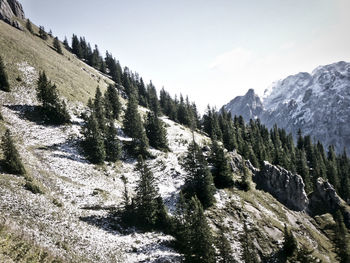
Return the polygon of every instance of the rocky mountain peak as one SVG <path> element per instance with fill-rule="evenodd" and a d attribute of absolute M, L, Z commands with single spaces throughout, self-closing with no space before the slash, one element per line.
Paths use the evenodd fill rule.
<path fill-rule="evenodd" d="M 236 112 L 240 111 L 240 115 L 242 115 L 245 120 L 254 119 L 258 117 L 261 113 L 263 110 L 263 105 L 259 97 L 255 92 L 253 89 L 249 89 L 247 93 L 243 96 L 239 96 L 232 100 L 227 104 L 223 106 L 223 109 L 227 111 L 232 113 L 232 116 L 234 116 Z"/>
<path fill-rule="evenodd" d="M 325 146 L 334 145 L 337 152 L 342 152 L 345 146 L 347 152 L 350 152 L 350 116 L 350 63 L 341 61 L 333 64 L 318 67 L 311 73 L 301 72 L 274 83 L 269 90 L 265 92 L 263 101 L 250 89 L 245 96 L 237 97 L 224 106 L 225 110 L 231 112 L 232 116 L 237 115 L 242 115 L 247 122 L 252 118 L 259 118 L 263 124 L 270 128 L 275 124 L 296 136 L 298 130 L 301 129 L 304 135 L 311 135 L 314 139 L 322 142 Z"/>

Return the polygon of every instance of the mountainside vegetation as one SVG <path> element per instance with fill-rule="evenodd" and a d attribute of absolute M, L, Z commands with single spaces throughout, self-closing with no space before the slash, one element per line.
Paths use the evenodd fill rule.
<path fill-rule="evenodd" d="M 308 213 L 294 211 L 283 205 L 268 193 L 256 189 L 252 176 L 268 161 L 302 176 L 307 194 L 315 191 L 317 178 L 322 177 L 332 183 L 341 197 L 348 202 L 350 197 L 350 162 L 346 152 L 337 156 L 331 146 L 326 153 L 321 143 L 313 143 L 310 136 L 302 136 L 301 131 L 295 146 L 292 136 L 276 126 L 270 131 L 257 120 L 245 124 L 243 117 L 233 117 L 224 111 L 219 112 L 209 107 L 202 119 L 195 104 L 181 94 L 173 98 L 163 88 L 159 94 L 152 82 L 146 85 L 141 77 L 126 67 L 122 68 L 118 60 L 108 52 L 102 57 L 96 44 L 93 50 L 84 37 L 73 35 L 71 45 L 66 41 L 62 44 L 42 26 L 38 28 L 28 20 L 23 20 L 24 31 L 20 31 L 0 21 L 0 46 L 5 67 L 0 67 L 0 76 L 6 76 L 10 89 L 1 88 L 0 104 L 0 133 L 3 137 L 1 146 L 0 189 L 1 215 L 21 226 L 27 236 L 32 236 L 34 240 L 22 238 L 0 223 L 0 258 L 16 262 L 138 262 L 295 262 L 349 262 L 349 232 L 344 219 L 345 211 L 329 211 L 311 217 Z"/>

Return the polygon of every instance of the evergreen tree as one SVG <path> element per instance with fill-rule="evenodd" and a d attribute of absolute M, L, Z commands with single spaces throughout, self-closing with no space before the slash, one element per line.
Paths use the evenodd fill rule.
<path fill-rule="evenodd" d="M 241 238 L 240 237 L 243 250 L 242 254 L 242 258 L 245 263 L 256 263 L 260 261 L 257 259 L 255 246 L 251 239 L 250 232 L 247 225 L 246 221 L 244 221 L 243 230 L 243 232 Z"/>
<path fill-rule="evenodd" d="M 107 118 L 109 118 L 118 119 L 120 114 L 121 109 L 121 105 L 117 91 L 116 87 L 112 85 L 109 85 L 105 94 L 106 114 Z"/>
<path fill-rule="evenodd" d="M 340 262 L 343 263 L 349 263 L 350 261 L 350 240 L 349 233 L 344 223 L 344 219 L 342 214 L 340 210 L 337 210 L 334 214 L 333 216 L 336 223 L 335 232 L 335 237 L 336 251 Z"/>
<path fill-rule="evenodd" d="M 296 252 L 298 244 L 297 245 L 297 241 L 294 236 L 290 229 L 289 230 L 286 224 L 284 226 L 284 235 L 283 250 L 284 254 L 286 257 L 290 257 Z"/>
<path fill-rule="evenodd" d="M 210 161 L 213 164 L 213 168 L 212 173 L 214 177 L 215 186 L 218 188 L 227 188 L 232 186 L 233 184 L 233 180 L 231 170 L 229 166 L 227 158 L 225 156 L 224 150 L 219 146 L 217 141 L 213 139 L 212 143 Z"/>
<path fill-rule="evenodd" d="M 51 84 L 51 83 L 47 78 L 45 72 L 40 73 L 37 87 L 36 92 L 37 90 L 37 96 L 38 100 L 42 103 L 43 110 L 46 117 L 48 121 L 57 124 L 62 124 L 70 122 L 70 117 L 68 112 L 64 101 L 60 101 L 56 86 Z"/>
<path fill-rule="evenodd" d="M 9 85 L 7 73 L 6 74 L 5 68 L 2 57 L 0 55 L 0 88 L 1 90 L 9 92 L 10 90 L 10 85 Z"/>
<path fill-rule="evenodd" d="M 184 168 L 188 174 L 187 179 L 186 177 L 184 192 L 190 197 L 196 195 L 201 202 L 204 208 L 211 206 L 215 200 L 214 198 L 215 188 L 212 175 L 208 167 L 204 156 L 201 150 L 198 145 L 193 138 L 192 142 L 189 146 L 187 152 L 183 165 Z"/>
<path fill-rule="evenodd" d="M 310 177 L 309 170 L 307 163 L 305 151 L 303 149 L 299 150 L 300 149 L 297 150 L 296 169 L 297 173 L 302 177 L 305 184 L 305 190 L 308 194 L 309 193 L 312 191 L 313 187 Z"/>
<path fill-rule="evenodd" d="M 242 188 L 244 191 L 248 191 L 252 189 L 252 182 L 251 173 L 247 167 L 246 166 L 244 161 L 243 163 L 243 173 L 241 183 Z"/>
<path fill-rule="evenodd" d="M 340 186 L 339 183 L 339 179 L 338 174 L 336 157 L 335 153 L 334 148 L 333 146 L 329 146 L 328 150 L 328 154 L 327 159 L 328 160 L 327 165 L 327 177 L 330 183 L 338 190 Z"/>
<path fill-rule="evenodd" d="M 88 158 L 92 163 L 101 164 L 105 159 L 106 155 L 104 141 L 103 136 L 102 136 L 100 131 L 98 122 L 94 113 L 93 113 L 88 117 L 86 117 L 85 123 L 83 127 L 82 133 L 84 137 L 84 139 L 82 145 L 86 154 L 87 154 Z"/>
<path fill-rule="evenodd" d="M 121 154 L 121 148 L 120 143 L 117 137 L 117 131 L 114 125 L 114 121 L 110 120 L 109 124 L 106 130 L 106 134 L 104 143 L 106 155 L 106 159 L 109 161 L 114 162 L 118 160 L 120 158 Z"/>
<path fill-rule="evenodd" d="M 34 34 L 34 31 L 33 30 L 31 20 L 30 22 L 29 17 L 26 22 L 26 27 L 28 31 L 32 34 Z"/>
<path fill-rule="evenodd" d="M 2 138 L 1 148 L 2 148 L 3 153 L 4 157 L 4 161 L 3 162 L 6 170 L 10 173 L 21 175 L 24 175 L 26 172 L 21 160 L 20 156 L 16 148 L 10 133 L 10 132 L 8 128 Z"/>
<path fill-rule="evenodd" d="M 53 43 L 53 45 L 56 50 L 59 54 L 63 54 L 61 46 L 59 41 L 57 37 L 55 37 Z"/>
<path fill-rule="evenodd" d="M 159 150 L 165 151 L 169 150 L 166 130 L 163 123 L 154 112 L 148 112 L 147 117 L 146 123 L 145 124 L 145 128 L 148 139 L 151 146 Z"/>
<path fill-rule="evenodd" d="M 218 238 L 217 236 L 216 246 L 218 250 L 219 253 L 218 254 L 217 261 L 215 262 L 224 263 L 234 263 L 238 262 L 234 259 L 233 254 L 233 252 L 230 244 L 226 237 L 224 232 L 222 228 L 220 228 Z"/>
<path fill-rule="evenodd" d="M 72 50 L 73 54 L 75 54 L 79 59 L 83 58 L 83 52 L 81 47 L 80 42 L 78 38 L 75 34 L 73 34 L 72 39 Z"/>
<path fill-rule="evenodd" d="M 106 123 L 106 116 L 104 104 L 104 99 L 102 95 L 102 93 L 99 87 L 96 88 L 95 97 L 93 103 L 93 111 L 97 119 L 99 126 L 99 128 L 102 134 L 103 137 L 105 133 Z"/>
<path fill-rule="evenodd" d="M 40 38 L 44 39 L 42 40 L 47 40 L 48 38 L 48 36 L 43 26 L 39 26 L 39 34 Z"/>
<path fill-rule="evenodd" d="M 63 44 L 66 49 L 66 50 L 70 51 L 71 50 L 66 36 L 65 37 L 65 38 L 63 42 Z"/>
<path fill-rule="evenodd" d="M 148 147 L 148 141 L 142 122 L 141 117 L 138 111 L 138 107 L 136 97 L 134 94 L 131 94 L 129 98 L 126 111 L 124 117 L 123 123 L 124 131 L 126 135 L 132 138 L 132 142 L 131 149 L 132 153 L 136 155 L 141 155 L 145 157 L 149 156 Z"/>
<path fill-rule="evenodd" d="M 184 221 L 186 229 L 185 233 L 187 236 L 182 238 L 188 241 L 184 251 L 186 262 L 203 263 L 208 263 L 215 262 L 215 251 L 213 245 L 214 240 L 209 226 L 206 219 L 201 203 L 195 195 L 190 201 L 188 207 L 185 212 Z"/>
<path fill-rule="evenodd" d="M 156 225 L 157 219 L 158 206 L 159 206 L 157 199 L 159 195 L 157 185 L 156 187 L 155 179 L 153 174 L 144 161 L 141 155 L 138 158 L 136 169 L 139 172 L 140 176 L 136 189 L 135 206 L 138 218 L 144 226 L 152 227 Z"/>

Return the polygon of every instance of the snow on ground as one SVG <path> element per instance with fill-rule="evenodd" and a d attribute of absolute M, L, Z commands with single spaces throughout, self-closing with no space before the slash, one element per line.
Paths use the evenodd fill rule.
<path fill-rule="evenodd" d="M 34 86 L 38 75 L 32 67 L 25 63 L 18 64 L 25 82 L 11 92 L 10 99 L 4 97 L 0 102 L 4 104 L 2 112 L 7 125 L 18 142 L 17 146 L 27 169 L 32 176 L 42 184 L 45 191 L 45 195 L 34 195 L 23 187 L 24 179 L 20 179 L 10 188 L 0 185 L 0 206 L 2 214 L 17 224 L 36 241 L 43 246 L 47 247 L 59 254 L 65 255 L 74 260 L 74 256 L 85 258 L 87 262 L 144 262 L 163 261 L 176 262 L 180 261 L 181 256 L 168 246 L 173 238 L 162 233 L 141 233 L 135 230 L 126 230 L 117 225 L 113 226 L 110 222 L 115 222 L 110 212 L 110 207 L 118 207 L 121 203 L 124 186 L 122 176 L 127 177 L 127 186 L 131 192 L 138 179 L 138 174 L 134 172 L 135 161 L 119 162 L 98 167 L 89 163 L 79 151 L 80 127 L 82 120 L 73 115 L 73 124 L 65 126 L 49 126 L 29 120 L 24 113 L 35 110 L 36 103 Z M 178 156 L 187 147 L 181 138 L 192 138 L 188 131 L 182 129 L 169 120 L 168 132 L 171 139 L 176 139 L 176 143 L 170 145 L 172 152 L 168 153 L 162 153 L 154 150 L 158 157 L 148 162 L 158 179 L 158 184 L 161 194 L 170 210 L 174 211 L 177 194 L 184 181 L 183 171 L 178 161 Z"/>

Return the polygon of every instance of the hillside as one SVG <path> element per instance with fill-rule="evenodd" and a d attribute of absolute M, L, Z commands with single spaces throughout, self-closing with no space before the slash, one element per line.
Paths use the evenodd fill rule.
<path fill-rule="evenodd" d="M 1 213 L 0 238 L 0 260 L 7 262 L 54 262 L 54 257 L 63 262 L 180 262 L 184 258 L 173 246 L 174 237 L 160 232 L 144 232 L 132 227 L 126 227 L 118 223 L 118 214 L 111 213 L 122 206 L 124 186 L 122 178 L 126 178 L 126 186 L 132 196 L 139 176 L 135 171 L 136 160 L 124 152 L 122 159 L 114 163 L 105 162 L 101 165 L 93 165 L 84 156 L 79 143 L 82 138 L 81 130 L 83 121 L 81 115 L 88 99 L 92 97 L 98 85 L 103 91 L 112 81 L 65 50 L 63 55 L 59 55 L 52 47 L 52 37 L 45 41 L 25 30 L 21 31 L 0 20 L 0 48 L 12 89 L 9 93 L 0 91 L 1 113 L 5 120 L 0 122 L 0 136 L 6 128 L 10 129 L 29 176 L 40 189 L 42 193 L 35 194 L 25 187 L 27 178 L 10 174 L 0 171 L 0 209 Z M 312 255 L 323 262 L 338 262 L 334 240 L 335 223 L 331 215 L 327 213 L 312 217 L 305 211 L 295 211 L 284 205 L 269 193 L 255 188 L 255 183 L 252 190 L 244 191 L 236 187 L 217 189 L 215 195 L 216 203 L 205 212 L 214 236 L 218 235 L 219 229 L 223 229 L 237 262 L 243 262 L 243 255 L 248 250 L 262 261 L 271 262 L 282 249 L 284 225 L 292 229 L 300 247 L 312 251 Z M 162 116 L 165 123 L 170 151 L 166 153 L 150 148 L 155 158 L 146 160 L 154 174 L 162 197 L 170 215 L 174 214 L 179 192 L 187 176 L 181 164 L 192 138 L 203 147 L 210 145 L 211 140 L 199 130 L 193 133 L 190 129 Z M 38 115 L 31 119 L 31 114 L 38 105 L 35 91 L 39 74 L 43 69 L 57 86 L 62 97 L 67 100 L 72 123 L 62 126 L 45 125 Z M 234 180 L 241 180 L 244 160 L 234 151 L 229 153 Z M 122 131 L 122 119 L 116 121 L 120 141 L 124 142 L 129 140 Z M 257 170 L 250 165 L 251 173 L 257 176 Z M 139 106 L 139 112 L 145 113 L 149 110 Z M 304 193 L 303 184 L 299 184 L 300 192 Z M 46 252 L 48 257 L 41 260 Z"/>

